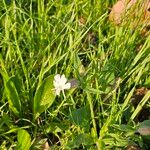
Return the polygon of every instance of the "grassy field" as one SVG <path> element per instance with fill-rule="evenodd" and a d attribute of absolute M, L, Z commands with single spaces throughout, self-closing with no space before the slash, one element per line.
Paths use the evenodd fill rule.
<path fill-rule="evenodd" d="M 115 26 L 109 19 L 110 9 L 116 1 L 94 0 L 31 0 L 26 1 L 22 0 L 1 0 L 0 3 L 0 150 L 33 150 L 44 149 L 59 150 L 65 150 L 69 149 L 82 150 L 129 150 L 132 148 L 145 150 L 149 150 L 150 134 L 150 63 L 150 36 L 149 31 L 143 35 L 144 25 L 132 27 L 132 19 L 127 21 L 125 25 Z M 71 89 L 62 90 L 57 96 L 55 92 L 54 79 L 57 74 L 64 75 L 67 79 L 67 83 L 71 83 Z"/>

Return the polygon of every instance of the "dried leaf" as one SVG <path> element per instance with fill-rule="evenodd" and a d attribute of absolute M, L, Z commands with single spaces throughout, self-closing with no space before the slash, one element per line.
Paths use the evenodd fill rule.
<path fill-rule="evenodd" d="M 111 11 L 109 15 L 109 20 L 113 22 L 117 25 L 123 22 L 123 18 L 126 22 L 128 19 L 128 18 L 132 18 L 135 21 L 134 24 L 136 23 L 135 27 L 137 24 L 141 24 L 149 26 L 150 24 L 150 0 L 145 0 L 144 2 L 140 3 L 140 7 L 139 5 L 137 5 L 139 1 L 135 0 L 118 0 L 116 4 L 113 5 L 115 6 L 113 6 Z M 143 9 L 141 9 L 139 11 L 139 7 Z M 132 7 L 133 11 L 128 11 L 131 10 Z M 139 14 L 140 16 L 140 21 L 139 18 Z M 138 20 L 135 19 L 137 18 Z"/>

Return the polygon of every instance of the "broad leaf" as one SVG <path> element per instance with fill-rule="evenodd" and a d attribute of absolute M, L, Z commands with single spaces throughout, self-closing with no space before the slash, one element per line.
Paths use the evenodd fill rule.
<path fill-rule="evenodd" d="M 139 127 L 141 128 L 142 127 L 150 127 L 150 119 L 148 120 L 144 120 L 146 121 L 141 122 Z"/>
<path fill-rule="evenodd" d="M 31 138 L 29 134 L 26 130 L 22 129 L 19 129 L 18 131 L 17 138 L 18 142 L 17 147 L 18 150 L 29 150 L 31 145 Z"/>
<path fill-rule="evenodd" d="M 80 148 L 78 147 L 82 144 L 83 145 L 93 145 L 94 143 L 94 141 L 92 137 L 88 134 L 80 134 L 75 136 L 74 136 L 72 140 L 70 141 L 68 141 L 67 147 L 71 149 L 76 148 Z"/>
<path fill-rule="evenodd" d="M 83 127 L 87 129 L 89 128 L 90 115 L 90 111 L 87 106 L 85 107 L 84 107 L 77 109 L 73 110 L 70 115 L 69 118 L 72 123 L 81 127 Z"/>
<path fill-rule="evenodd" d="M 39 115 L 45 111 L 45 110 L 51 106 L 55 99 L 55 95 L 53 83 L 54 77 L 52 74 L 51 76 L 50 76 L 45 79 L 37 90 L 34 97 L 33 111 L 34 115 L 34 119 L 38 119 L 36 118 L 40 116 Z"/>
<path fill-rule="evenodd" d="M 14 84 L 18 93 L 19 94 L 17 95 L 22 94 L 23 86 L 24 86 L 22 80 L 21 82 L 21 78 L 18 74 L 16 75 L 12 77 L 11 76 L 11 80 Z"/>
<path fill-rule="evenodd" d="M 141 135 L 146 139 L 150 140 L 150 120 L 146 120 L 142 122 L 142 124 L 141 122 L 139 127 L 137 131 L 137 132 L 141 133 L 139 134 Z"/>
<path fill-rule="evenodd" d="M 22 112 L 21 109 L 21 104 L 19 96 L 16 88 L 15 85 L 11 79 L 11 78 L 6 82 L 5 80 L 6 84 L 5 83 L 6 96 L 7 96 L 10 109 L 13 111 L 16 116 L 21 117 Z"/>

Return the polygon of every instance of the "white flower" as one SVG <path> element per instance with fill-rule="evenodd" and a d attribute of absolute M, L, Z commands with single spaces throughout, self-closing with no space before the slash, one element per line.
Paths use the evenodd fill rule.
<path fill-rule="evenodd" d="M 67 84 L 67 80 L 65 76 L 66 75 L 62 75 L 62 76 L 59 74 L 58 74 L 54 76 L 54 81 L 53 82 L 55 89 L 55 91 L 56 95 L 60 95 L 61 90 L 63 93 L 65 89 L 70 89 L 71 87 L 71 83 L 68 82 Z"/>

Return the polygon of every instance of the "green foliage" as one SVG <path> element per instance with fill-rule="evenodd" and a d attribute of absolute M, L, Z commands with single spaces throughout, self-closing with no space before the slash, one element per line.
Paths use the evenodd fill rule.
<path fill-rule="evenodd" d="M 11 77 L 7 82 L 5 79 L 4 83 L 5 81 L 5 86 L 6 94 L 7 96 L 10 109 L 11 110 L 12 110 L 14 114 L 18 117 L 21 117 L 22 115 L 21 103 L 17 90 L 13 81 Z"/>
<path fill-rule="evenodd" d="M 54 76 L 52 75 L 48 77 L 42 82 L 42 83 L 37 90 L 35 94 L 34 99 L 33 109 L 34 119 L 37 119 L 38 116 L 48 108 L 51 106 L 55 99 L 55 93 L 53 84 Z"/>
<path fill-rule="evenodd" d="M 17 141 L 18 141 L 17 145 L 17 149 L 22 150 L 29 150 L 31 145 L 31 138 L 29 134 L 26 130 L 22 129 L 19 129 L 17 135 Z"/>
<path fill-rule="evenodd" d="M 150 142 L 150 120 L 146 120 L 141 123 L 140 124 L 138 130 L 137 130 L 144 138 L 149 140 Z"/>
<path fill-rule="evenodd" d="M 16 148 L 21 149 L 40 149 L 46 142 L 50 144 L 50 149 L 79 149 L 100 150 L 105 149 L 124 149 L 129 145 L 133 145 L 145 150 L 149 150 L 149 111 L 150 105 L 149 101 L 150 97 L 150 72 L 150 36 L 148 30 L 144 36 L 143 34 L 146 30 L 145 25 L 132 28 L 132 21 L 127 22 L 126 25 L 116 26 L 109 21 L 109 9 L 117 0 L 108 1 L 102 0 L 98 1 L 76 0 L 47 1 L 43 0 L 32 0 L 28 1 L 22 0 L 2 0 L 0 3 L 0 145 L 0 149 L 12 149 Z M 75 88 L 63 91 L 59 96 L 55 96 L 53 81 L 56 74 L 64 74 L 67 78 L 69 82 L 76 81 Z M 24 144 L 28 144 L 28 146 L 24 148 Z"/>
<path fill-rule="evenodd" d="M 73 139 L 67 143 L 69 144 L 66 146 L 71 149 L 76 148 L 78 148 L 82 145 L 80 144 L 85 145 L 90 145 L 94 144 L 93 138 L 89 135 L 87 134 L 81 134 L 79 135 L 74 135 Z"/>
<path fill-rule="evenodd" d="M 149 143 L 150 141 L 150 120 L 146 120 L 142 122 L 141 122 L 138 127 L 136 133 L 139 133 L 141 136 L 142 142 L 141 146 L 142 144 L 144 149 L 149 149 L 150 147 Z"/>
<path fill-rule="evenodd" d="M 90 111 L 88 107 L 82 107 L 78 109 L 76 109 L 70 112 L 70 116 L 69 117 L 71 122 L 76 125 L 82 128 L 88 129 L 89 128 L 90 118 Z"/>

